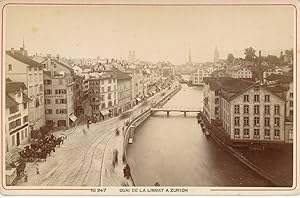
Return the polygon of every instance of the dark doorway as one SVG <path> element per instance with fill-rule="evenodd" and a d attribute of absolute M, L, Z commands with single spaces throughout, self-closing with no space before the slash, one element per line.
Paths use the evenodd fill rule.
<path fill-rule="evenodd" d="M 21 145 L 20 144 L 20 135 L 21 134 L 17 133 L 17 146 Z"/>

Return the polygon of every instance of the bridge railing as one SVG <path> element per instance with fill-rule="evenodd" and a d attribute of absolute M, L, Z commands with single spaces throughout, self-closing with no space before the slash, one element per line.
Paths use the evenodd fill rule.
<path fill-rule="evenodd" d="M 154 109 L 160 110 L 158 109 L 165 110 L 185 110 L 190 111 L 188 110 L 194 111 L 198 111 L 199 109 L 199 111 L 203 108 L 199 107 L 192 107 L 176 106 L 166 106 L 168 107 L 156 108 L 151 108 Z"/>

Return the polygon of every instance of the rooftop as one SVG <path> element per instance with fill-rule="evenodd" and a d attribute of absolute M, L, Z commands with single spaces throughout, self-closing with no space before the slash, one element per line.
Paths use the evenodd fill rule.
<path fill-rule="evenodd" d="M 293 76 L 291 75 L 284 75 L 276 74 L 272 74 L 264 79 L 267 79 L 265 80 L 272 81 L 277 81 L 279 83 L 288 83 L 293 82 Z"/>
<path fill-rule="evenodd" d="M 6 82 L 6 92 L 15 92 L 19 90 L 20 89 L 27 89 L 26 85 L 22 82 L 13 82 L 9 81 L 11 82 Z"/>
<path fill-rule="evenodd" d="M 21 62 L 33 67 L 38 67 L 43 68 L 43 65 L 33 60 L 27 56 L 23 55 L 20 51 L 15 50 L 14 52 L 10 51 L 6 51 L 6 54 Z"/>

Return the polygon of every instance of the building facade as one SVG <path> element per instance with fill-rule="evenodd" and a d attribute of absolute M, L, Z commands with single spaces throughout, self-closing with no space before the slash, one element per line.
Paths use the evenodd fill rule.
<path fill-rule="evenodd" d="M 31 132 L 38 130 L 45 125 L 45 108 L 44 104 L 43 69 L 43 65 L 39 63 L 34 61 L 28 57 L 25 49 L 21 48 L 20 50 L 16 50 L 12 49 L 10 51 L 6 51 L 5 62 L 5 67 L 6 77 L 12 80 L 12 81 L 23 82 L 28 89 L 24 92 L 31 99 L 28 105 L 29 125 L 29 135 L 31 138 Z"/>
<path fill-rule="evenodd" d="M 254 142 L 277 143 L 284 143 L 284 121 L 285 99 L 273 93 L 266 87 L 255 84 L 236 93 L 229 92 L 223 89 L 221 91 L 220 116 L 222 121 L 222 125 L 230 139 L 234 142 Z"/>
<path fill-rule="evenodd" d="M 7 153 L 18 147 L 19 145 L 28 143 L 30 140 L 29 130 L 28 105 L 30 100 L 24 91 L 28 89 L 23 82 L 15 82 L 9 81 L 11 82 L 6 82 L 5 115 L 5 135 L 6 147 L 5 149 Z"/>
<path fill-rule="evenodd" d="M 192 84 L 195 85 L 203 85 L 203 78 L 209 77 L 209 75 L 208 71 L 207 71 L 202 68 L 200 68 L 196 69 L 193 73 L 192 71 L 191 76 Z"/>

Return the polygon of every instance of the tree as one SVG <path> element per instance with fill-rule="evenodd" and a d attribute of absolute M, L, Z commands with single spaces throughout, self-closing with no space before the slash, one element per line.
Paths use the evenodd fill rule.
<path fill-rule="evenodd" d="M 245 55 L 245 60 L 248 61 L 254 61 L 256 58 L 256 54 L 255 56 L 256 50 L 251 47 L 248 48 L 246 48 L 244 53 Z"/>
<path fill-rule="evenodd" d="M 285 50 L 285 55 L 287 58 L 288 62 L 292 62 L 293 60 L 293 50 L 292 49 L 290 50 Z"/>
<path fill-rule="evenodd" d="M 233 63 L 235 59 L 232 53 L 229 53 L 227 59 L 228 64 L 229 63 Z"/>

